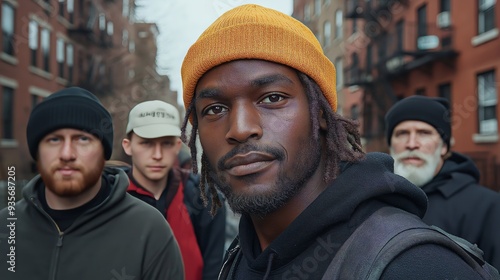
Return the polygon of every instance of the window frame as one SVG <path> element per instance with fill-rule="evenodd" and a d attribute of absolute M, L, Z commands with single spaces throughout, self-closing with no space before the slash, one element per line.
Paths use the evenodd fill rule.
<path fill-rule="evenodd" d="M 1 132 L 0 139 L 5 140 L 15 140 L 14 133 L 14 128 L 15 130 L 14 121 L 14 106 L 15 88 L 7 86 L 2 86 L 2 105 L 1 103 L 2 109 L 1 118 L 2 127 Z M 6 106 L 6 98 L 8 92 L 10 95 L 10 102 Z"/>
<path fill-rule="evenodd" d="M 339 39 L 343 38 L 343 11 L 340 9 L 338 9 L 335 13 L 335 30 L 334 39 Z"/>
<path fill-rule="evenodd" d="M 496 72 L 493 70 L 484 72 L 477 74 L 477 86 L 478 130 L 479 135 L 490 135 L 498 133 L 498 116 L 496 112 L 498 104 L 498 95 L 496 87 L 495 76 Z M 487 118 L 487 113 L 485 108 L 488 108 L 489 113 L 493 114 L 493 118 Z M 489 98 L 487 97 L 495 97 L 490 100 L 483 100 Z"/>
<path fill-rule="evenodd" d="M 495 14 L 496 0 L 479 0 L 477 1 L 478 5 L 478 26 L 477 30 L 478 34 L 482 34 L 487 32 L 497 27 L 496 26 L 495 22 L 496 22 Z M 488 22 L 487 21 L 489 18 L 491 22 L 491 26 L 486 26 Z M 489 13 L 491 14 L 486 14 Z"/>
<path fill-rule="evenodd" d="M 2 10 L 1 11 L 2 19 L 1 17 L 2 31 L 2 52 L 11 56 L 15 56 L 16 51 L 15 50 L 15 20 L 16 14 L 15 16 L 16 11 L 15 7 L 10 3 L 4 1 L 1 6 Z M 11 12 L 11 30 L 6 30 L 6 21 L 10 19 L 3 13 L 7 13 L 9 8 Z"/>

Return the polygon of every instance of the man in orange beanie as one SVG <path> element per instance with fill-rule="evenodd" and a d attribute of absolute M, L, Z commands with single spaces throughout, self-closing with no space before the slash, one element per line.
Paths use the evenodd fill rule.
<path fill-rule="evenodd" d="M 359 132 L 355 123 L 336 114 L 337 100 L 334 66 L 323 53 L 321 46 L 311 31 L 300 22 L 283 13 L 256 5 L 243 5 L 226 12 L 210 25 L 188 51 L 182 66 L 183 94 L 186 112 L 183 129 L 184 139 L 187 120 L 193 125 L 188 144 L 193 152 L 193 169 L 197 173 L 195 136 L 199 135 L 203 150 L 201 162 L 201 180 L 214 194 L 218 188 L 224 195 L 233 211 L 242 214 L 239 226 L 239 234 L 228 251 L 219 279 L 363 279 L 367 275 L 379 279 L 479 279 L 479 275 L 452 249 L 431 244 L 418 245 L 403 252 L 383 265 L 368 259 L 380 251 L 367 248 L 380 248 L 389 241 L 383 239 L 403 225 L 428 228 L 419 218 L 425 213 L 427 200 L 424 193 L 406 180 L 392 173 L 393 160 L 389 155 L 380 153 L 364 154 L 361 148 Z M 220 205 L 217 196 L 213 196 L 213 206 Z M 375 221 L 372 226 L 364 221 Z"/>

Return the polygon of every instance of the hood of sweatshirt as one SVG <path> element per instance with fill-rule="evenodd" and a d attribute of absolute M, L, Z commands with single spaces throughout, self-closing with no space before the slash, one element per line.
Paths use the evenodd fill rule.
<path fill-rule="evenodd" d="M 248 216 L 243 215 L 240 222 L 239 235 L 242 252 L 250 268 L 257 271 L 265 271 L 268 265 L 271 254 L 273 268 L 278 268 L 288 263 L 305 250 L 321 235 L 336 228 L 346 227 L 358 206 L 369 201 L 377 201 L 403 209 L 420 217 L 424 216 L 427 206 L 427 197 L 423 191 L 402 177 L 393 173 L 393 158 L 385 153 L 367 153 L 363 161 L 344 164 L 338 177 L 325 189 L 323 193 L 319 196 L 262 252 L 255 250 L 259 243 L 251 220 Z"/>
<path fill-rule="evenodd" d="M 470 158 L 462 154 L 454 152 L 444 163 L 438 174 L 428 183 L 421 188 L 426 192 L 424 193 L 430 193 L 439 190 L 447 197 L 451 195 L 472 183 L 478 184 L 480 179 L 480 173 L 475 164 Z"/>
<path fill-rule="evenodd" d="M 104 212 L 106 212 L 110 209 L 114 209 L 116 204 L 123 200 L 126 194 L 126 190 L 129 184 L 129 178 L 123 170 L 117 168 L 105 167 L 102 176 L 105 177 L 102 181 L 108 184 L 111 190 L 109 196 L 101 203 L 97 206 L 91 209 L 78 218 L 72 226 L 67 230 L 73 229 L 92 220 L 97 216 Z M 23 196 L 27 203 L 33 204 L 38 209 L 43 212 L 44 212 L 41 206 L 38 197 L 39 188 L 41 179 L 40 175 L 36 175 L 23 189 Z"/>

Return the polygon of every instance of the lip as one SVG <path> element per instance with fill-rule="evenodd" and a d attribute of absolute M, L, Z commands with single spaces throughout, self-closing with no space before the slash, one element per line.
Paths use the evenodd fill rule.
<path fill-rule="evenodd" d="M 422 163 L 424 160 L 418 157 L 406 157 L 408 158 L 404 158 L 403 157 L 402 162 L 410 164 L 413 164 Z"/>
<path fill-rule="evenodd" d="M 244 176 L 260 172 L 264 170 L 274 163 L 276 159 L 271 155 L 265 153 L 255 152 L 249 152 L 249 153 L 237 155 L 227 160 L 224 166 L 229 175 L 236 176 Z"/>
<path fill-rule="evenodd" d="M 154 171 L 159 171 L 165 169 L 165 166 L 148 166 L 148 168 Z"/>
<path fill-rule="evenodd" d="M 61 169 L 57 169 L 57 173 L 58 171 L 61 175 L 66 176 L 70 176 L 79 171 L 77 169 L 69 168 L 59 168 Z"/>

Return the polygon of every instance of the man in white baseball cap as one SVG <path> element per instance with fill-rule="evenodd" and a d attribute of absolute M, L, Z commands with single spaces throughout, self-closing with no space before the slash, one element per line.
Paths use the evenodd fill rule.
<path fill-rule="evenodd" d="M 127 135 L 122 141 L 122 146 L 126 154 L 132 157 L 132 167 L 127 173 L 130 179 L 130 183 L 127 191 L 132 195 L 146 202 L 156 208 L 163 214 L 170 225 L 179 244 L 184 264 L 186 280 L 216 279 L 223 259 L 224 249 L 225 219 L 225 208 L 218 212 L 213 218 L 201 200 L 199 185 L 199 177 L 179 167 L 177 161 L 178 155 L 182 147 L 179 112 L 175 106 L 162 101 L 155 100 L 139 103 L 130 111 L 126 131 Z"/>

